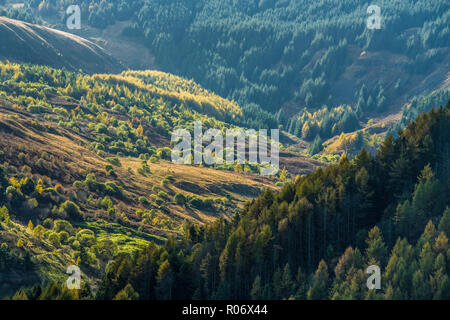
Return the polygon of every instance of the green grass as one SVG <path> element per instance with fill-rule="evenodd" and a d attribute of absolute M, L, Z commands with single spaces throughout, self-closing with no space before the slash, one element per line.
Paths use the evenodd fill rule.
<path fill-rule="evenodd" d="M 101 220 L 93 222 L 83 222 L 74 224 L 74 226 L 92 230 L 95 234 L 97 241 L 111 240 L 116 245 L 121 252 L 126 251 L 128 252 L 137 250 L 148 245 L 152 242 L 159 244 L 163 244 L 166 239 L 155 235 L 152 235 L 126 227 L 116 223 L 112 223 Z"/>

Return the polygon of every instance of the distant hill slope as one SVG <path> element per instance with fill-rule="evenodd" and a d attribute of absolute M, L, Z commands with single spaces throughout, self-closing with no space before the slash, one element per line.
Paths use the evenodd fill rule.
<path fill-rule="evenodd" d="M 122 65 L 100 47 L 92 42 L 72 34 L 4 17 L 0 17 L 0 59 L 23 63 L 28 63 L 46 65 L 58 68 L 64 67 L 69 70 L 76 71 L 80 69 L 88 73 L 119 72 L 123 69 Z"/>
<path fill-rule="evenodd" d="M 242 108 L 242 116 L 236 119 L 235 124 L 255 128 L 273 128 L 282 125 L 284 130 L 310 143 L 315 154 L 322 149 L 320 142 L 335 138 L 342 133 L 353 134 L 374 124 L 384 130 L 376 131 L 380 138 L 402 117 L 400 113 L 416 98 L 420 99 L 437 90 L 448 91 L 450 80 L 449 64 L 450 60 L 449 30 L 450 8 L 449 2 L 444 0 L 384 1 L 378 3 L 381 13 L 381 29 L 367 29 L 369 1 L 339 0 L 316 1 L 274 0 L 255 1 L 187 0 L 160 1 L 118 0 L 109 2 L 107 11 L 103 0 L 79 0 L 83 17 L 88 17 L 77 34 L 98 43 L 128 67 L 142 69 L 158 69 L 192 79 L 221 96 L 238 102 Z M 40 1 L 24 1 L 29 15 L 57 29 L 66 30 L 62 19 L 64 7 L 56 3 L 39 6 Z M 312 119 L 307 114 L 319 111 Z M 376 149 L 377 143 L 370 143 L 371 149 Z M 401 127 L 407 122 L 403 116 Z M 323 109 L 324 105 L 333 110 Z"/>
<path fill-rule="evenodd" d="M 162 70 L 191 78 L 222 96 L 236 100 L 243 106 L 254 103 L 275 114 L 281 107 L 288 117 L 307 107 L 314 110 L 324 105 L 351 104 L 354 110 L 359 103 L 362 118 L 398 110 L 408 97 L 445 86 L 448 70 L 450 4 L 445 0 L 383 1 L 379 3 L 381 23 L 380 29 L 367 29 L 367 10 L 371 2 L 348 0 L 315 1 L 275 0 L 259 1 L 237 0 L 233 1 L 207 0 L 194 1 L 186 0 L 160 1 L 120 0 L 110 2 L 106 11 L 102 0 L 80 0 L 83 15 L 88 18 L 80 33 L 85 37 L 116 43 L 119 31 L 128 40 L 149 47 L 154 64 Z M 58 21 L 52 17 L 63 8 L 55 3 L 44 9 L 38 7 L 38 2 L 29 0 L 30 13 L 50 23 Z M 364 104 L 357 94 L 364 85 Z M 60 24 L 55 27 L 64 30 L 65 26 Z"/>

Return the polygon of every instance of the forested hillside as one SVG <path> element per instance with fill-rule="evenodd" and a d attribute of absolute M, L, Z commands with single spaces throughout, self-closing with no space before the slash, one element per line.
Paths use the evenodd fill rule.
<path fill-rule="evenodd" d="M 66 13 L 64 9 L 70 4 L 80 5 L 83 19 L 82 29 L 71 31 L 107 46 L 118 59 L 128 61 L 129 65 L 145 65 L 192 79 L 218 94 L 236 102 L 242 107 L 242 115 L 232 120 L 234 124 L 255 128 L 274 128 L 278 126 L 311 144 L 309 155 L 320 153 L 319 158 L 332 161 L 346 149 L 349 156 L 355 155 L 364 147 L 374 151 L 384 134 L 404 127 L 413 117 L 405 115 L 398 126 L 392 130 L 393 118 L 398 119 L 400 112 L 416 100 L 424 100 L 436 90 L 442 90 L 441 96 L 448 94 L 449 82 L 450 36 L 449 29 L 450 5 L 444 0 L 427 0 L 381 1 L 376 3 L 381 9 L 381 30 L 371 30 L 366 28 L 368 1 L 342 0 L 303 1 L 289 0 L 242 0 L 232 1 L 210 0 L 161 0 L 103 1 L 93 0 L 71 1 L 27 0 L 23 8 L 6 8 L 3 13 L 14 18 L 30 20 L 65 30 Z M 143 52 L 148 63 L 137 57 L 134 64 L 120 41 Z M 356 135 L 356 131 L 370 128 L 370 121 L 378 126 L 377 135 Z M 341 133 L 350 134 L 344 142 L 328 147 Z M 425 103 L 425 111 L 447 101 L 434 99 L 435 104 Z M 142 43 L 148 48 L 148 52 L 142 48 Z M 410 111 L 408 115 L 419 113 Z"/>
<path fill-rule="evenodd" d="M 450 4 L 444 0 L 359 1 L 349 0 L 0 0 L 0 299 L 34 300 L 59 299 L 137 300 L 210 299 L 450 299 Z M 193 135 L 196 121 L 202 122 L 202 132 L 214 128 L 225 137 L 227 129 L 280 129 L 279 171 L 273 176 L 259 175 L 268 164 L 247 161 L 221 164 L 198 163 L 194 165 L 172 163 L 172 151 L 177 149 L 171 135 L 180 128 Z M 81 269 L 82 290 L 69 290 L 65 285 L 67 267 L 75 265 Z M 366 285 L 368 265 L 381 267 L 381 289 L 369 291 Z M 81 29 L 67 29 L 68 5 L 81 6 Z M 371 3 L 381 8 L 381 29 L 369 29 L 366 24 Z M 213 158 L 218 150 L 206 150 L 207 138 L 199 148 Z M 222 152 L 236 156 L 238 151 L 226 146 Z M 198 149 L 184 160 L 193 159 Z"/>
<path fill-rule="evenodd" d="M 152 243 L 161 244 L 170 237 L 181 238 L 183 225 L 189 221 L 193 224 L 210 223 L 218 217 L 230 218 L 242 208 L 246 202 L 257 196 L 266 188 L 277 189 L 292 178 L 287 169 L 272 178 L 259 176 L 260 164 L 235 164 L 190 166 L 172 164 L 171 159 L 171 133 L 177 128 L 193 129 L 194 120 L 202 121 L 204 129 L 215 128 L 223 131 L 234 126 L 225 122 L 239 116 L 242 111 L 236 103 L 222 98 L 204 89 L 195 83 L 165 73 L 153 71 L 128 71 L 118 75 L 104 74 L 87 75 L 41 66 L 0 63 L 0 279 L 0 298 L 30 284 L 64 279 L 67 266 L 77 263 L 86 277 L 86 283 L 95 287 L 107 262 L 118 253 L 138 250 Z M 322 163 L 311 160 L 283 151 L 280 162 L 288 165 L 299 173 L 309 173 Z"/>
<path fill-rule="evenodd" d="M 267 191 L 247 205 L 241 213 L 230 221 L 221 218 L 207 226 L 184 224 L 182 240 L 170 239 L 161 246 L 152 243 L 141 251 L 120 253 L 106 267 L 101 284 L 95 292 L 85 282 L 82 291 L 71 291 L 52 281 L 43 288 L 38 284 L 15 293 L 14 299 L 289 299 L 450 299 L 449 263 L 450 251 L 448 240 L 450 236 L 450 158 L 450 99 L 446 106 L 421 115 L 403 131 L 397 139 L 387 138 L 376 156 L 372 157 L 364 150 L 352 160 L 343 157 L 337 164 L 298 179 L 278 192 Z M 378 265 L 382 271 L 381 290 L 367 290 L 365 269 L 369 265 Z"/>
<path fill-rule="evenodd" d="M 450 211 L 448 206 L 450 197 L 450 100 L 446 106 L 422 115 L 405 129 L 397 139 L 388 136 L 375 158 L 363 151 L 351 161 L 344 157 L 336 164 L 299 179 L 276 193 L 268 191 L 252 202 L 230 223 L 221 218 L 208 227 L 185 226 L 183 241 L 168 241 L 163 247 L 151 246 L 136 255 L 119 255 L 108 267 L 95 297 L 99 299 L 189 299 L 193 298 L 236 299 L 450 299 L 449 263 Z M 365 268 L 374 264 L 380 266 L 382 273 L 382 290 L 367 290 Z M 55 284 L 51 284 L 56 296 L 65 295 L 57 290 Z"/>

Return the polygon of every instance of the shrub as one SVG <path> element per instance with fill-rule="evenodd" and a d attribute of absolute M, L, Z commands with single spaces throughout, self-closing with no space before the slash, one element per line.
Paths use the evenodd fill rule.
<path fill-rule="evenodd" d="M 10 219 L 9 213 L 8 209 L 4 206 L 1 208 L 0 209 L 0 222 L 4 222 L 7 223 Z"/>
<path fill-rule="evenodd" d="M 88 187 L 89 191 L 94 192 L 102 191 L 101 190 L 101 184 L 97 182 L 95 175 L 90 173 L 91 174 L 87 174 L 84 184 Z"/>
<path fill-rule="evenodd" d="M 108 129 L 106 125 L 102 123 L 100 123 L 96 125 L 95 130 L 96 132 L 106 134 L 108 133 Z"/>
<path fill-rule="evenodd" d="M 139 202 L 144 205 L 148 205 L 149 203 L 148 199 L 144 196 L 140 196 L 138 199 Z"/>
<path fill-rule="evenodd" d="M 167 160 L 171 160 L 171 158 L 172 150 L 170 148 L 166 147 L 162 148 L 159 148 L 157 151 L 157 156 L 161 159 Z"/>
<path fill-rule="evenodd" d="M 113 207 L 113 203 L 111 199 L 107 196 L 101 201 L 101 206 L 106 210 Z"/>
<path fill-rule="evenodd" d="M 169 186 L 170 182 L 169 180 L 165 179 L 164 178 L 161 182 L 161 185 L 166 188 Z"/>
<path fill-rule="evenodd" d="M 114 219 L 116 218 L 116 209 L 113 207 L 109 208 L 108 208 L 107 212 L 110 217 Z"/>
<path fill-rule="evenodd" d="M 27 111 L 34 114 L 44 113 L 50 110 L 47 107 L 39 105 L 31 105 L 27 107 Z"/>
<path fill-rule="evenodd" d="M 73 187 L 78 188 L 82 188 L 84 187 L 84 183 L 81 181 L 76 181 L 73 183 Z"/>
<path fill-rule="evenodd" d="M 122 188 L 115 183 L 116 182 L 109 181 L 104 184 L 105 188 L 105 193 L 111 196 L 115 196 L 117 197 L 122 195 Z"/>
<path fill-rule="evenodd" d="M 156 163 L 160 160 L 159 159 L 158 157 L 153 155 L 153 156 L 150 157 L 149 161 L 152 163 Z"/>
<path fill-rule="evenodd" d="M 186 198 L 183 194 L 179 193 L 177 193 L 176 195 L 175 193 L 174 200 L 175 202 L 180 205 L 184 205 L 186 202 Z"/>
<path fill-rule="evenodd" d="M 193 196 L 190 200 L 189 202 L 192 207 L 199 209 L 208 208 L 212 208 L 214 203 L 214 199 L 212 198 L 204 198 L 204 199 Z"/>
<path fill-rule="evenodd" d="M 169 199 L 169 195 L 164 191 L 160 191 L 158 194 L 159 197 L 163 199 Z"/>
<path fill-rule="evenodd" d="M 64 194 L 64 189 L 62 185 L 60 184 L 56 184 L 54 188 L 56 192 L 57 192 L 62 195 Z"/>
<path fill-rule="evenodd" d="M 153 202 L 155 202 L 158 198 L 159 197 L 155 194 L 151 194 L 150 196 L 150 200 Z"/>
<path fill-rule="evenodd" d="M 165 179 L 168 180 L 168 181 L 173 183 L 175 180 L 174 176 L 170 174 L 169 174 L 165 176 Z"/>
<path fill-rule="evenodd" d="M 106 158 L 106 160 L 107 161 L 111 164 L 115 166 L 120 167 L 121 165 L 121 163 L 118 157 L 110 157 Z"/>
<path fill-rule="evenodd" d="M 132 284 L 127 284 L 122 290 L 117 293 L 117 295 L 112 299 L 115 300 L 138 300 L 139 296 L 139 294 L 135 291 L 131 285 Z"/>
<path fill-rule="evenodd" d="M 95 235 L 93 231 L 88 229 L 81 229 L 76 235 L 77 240 L 79 241 L 80 245 L 84 247 L 88 246 L 89 247 L 95 244 Z"/>
<path fill-rule="evenodd" d="M 71 245 L 73 249 L 76 249 L 80 248 L 81 245 L 79 241 L 78 240 L 74 240 Z"/>
<path fill-rule="evenodd" d="M 29 195 L 35 190 L 35 184 L 33 180 L 28 178 L 25 178 L 20 181 L 20 189 L 24 194 Z"/>
<path fill-rule="evenodd" d="M 5 192 L 6 195 L 11 196 L 17 193 L 17 191 L 15 187 L 13 186 L 8 186 Z"/>
<path fill-rule="evenodd" d="M 65 244 L 67 243 L 69 238 L 69 234 L 65 231 L 61 231 L 59 234 L 59 238 L 61 243 Z"/>
<path fill-rule="evenodd" d="M 140 209 L 137 209 L 135 214 L 140 218 L 142 218 L 142 217 L 144 213 L 144 211 Z"/>
<path fill-rule="evenodd" d="M 36 199 L 34 198 L 30 198 L 29 200 L 28 198 L 27 204 L 29 208 L 30 209 L 34 209 L 38 207 L 38 203 Z"/>
<path fill-rule="evenodd" d="M 212 208 L 213 206 L 214 200 L 211 198 L 206 198 L 202 200 L 203 202 L 203 207 L 208 208 Z"/>
<path fill-rule="evenodd" d="M 38 237 L 42 237 L 46 230 L 42 225 L 38 225 L 34 228 L 33 233 L 34 235 Z"/>
<path fill-rule="evenodd" d="M 54 232 L 50 232 L 48 236 L 48 241 L 56 247 L 60 246 L 60 238 L 58 233 Z"/>
<path fill-rule="evenodd" d="M 59 219 L 60 220 L 55 220 L 53 224 L 53 230 L 58 233 L 62 231 L 66 231 L 68 234 L 72 234 L 74 233 L 74 229 L 72 225 L 68 221 Z"/>
<path fill-rule="evenodd" d="M 151 172 L 151 171 L 146 161 L 142 161 L 141 166 L 142 171 L 145 173 L 146 173 L 150 174 Z"/>
<path fill-rule="evenodd" d="M 203 207 L 203 203 L 202 199 L 199 198 L 194 196 L 190 199 L 189 203 L 192 207 L 197 208 L 199 209 Z"/>
<path fill-rule="evenodd" d="M 117 178 L 118 177 L 114 170 L 110 170 L 106 172 L 108 173 L 107 174 L 113 178 Z"/>
<path fill-rule="evenodd" d="M 16 246 L 20 248 L 24 246 L 24 244 L 22 239 L 19 239 L 16 244 Z"/>
<path fill-rule="evenodd" d="M 54 223 L 52 219 L 48 218 L 44 220 L 43 225 L 45 228 L 49 229 L 53 229 L 53 227 Z"/>
<path fill-rule="evenodd" d="M 71 201 L 66 201 L 61 205 L 60 210 L 64 211 L 68 216 L 69 218 L 73 220 L 77 220 L 80 219 L 81 215 L 80 209 L 76 204 Z"/>

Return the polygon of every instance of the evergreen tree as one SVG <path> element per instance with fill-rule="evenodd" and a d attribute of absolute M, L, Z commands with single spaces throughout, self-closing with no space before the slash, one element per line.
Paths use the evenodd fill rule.
<path fill-rule="evenodd" d="M 259 276 L 257 276 L 253 284 L 251 292 L 251 298 L 254 300 L 261 300 L 264 298 L 263 287 L 261 283 L 261 277 Z"/>
<path fill-rule="evenodd" d="M 328 282 L 329 278 L 328 269 L 327 265 L 324 260 L 321 260 L 317 269 L 314 275 L 312 285 L 308 291 L 307 296 L 308 300 L 323 300 L 328 298 Z"/>
<path fill-rule="evenodd" d="M 380 229 L 376 226 L 370 230 L 368 237 L 366 241 L 367 247 L 366 252 L 367 262 L 370 264 L 376 264 L 381 267 L 385 265 L 387 257 L 387 249 L 382 236 Z"/>
<path fill-rule="evenodd" d="M 172 292 L 173 274 L 169 261 L 165 260 L 159 267 L 156 279 L 157 284 L 155 289 L 157 298 L 163 300 L 170 300 L 172 296 Z"/>

